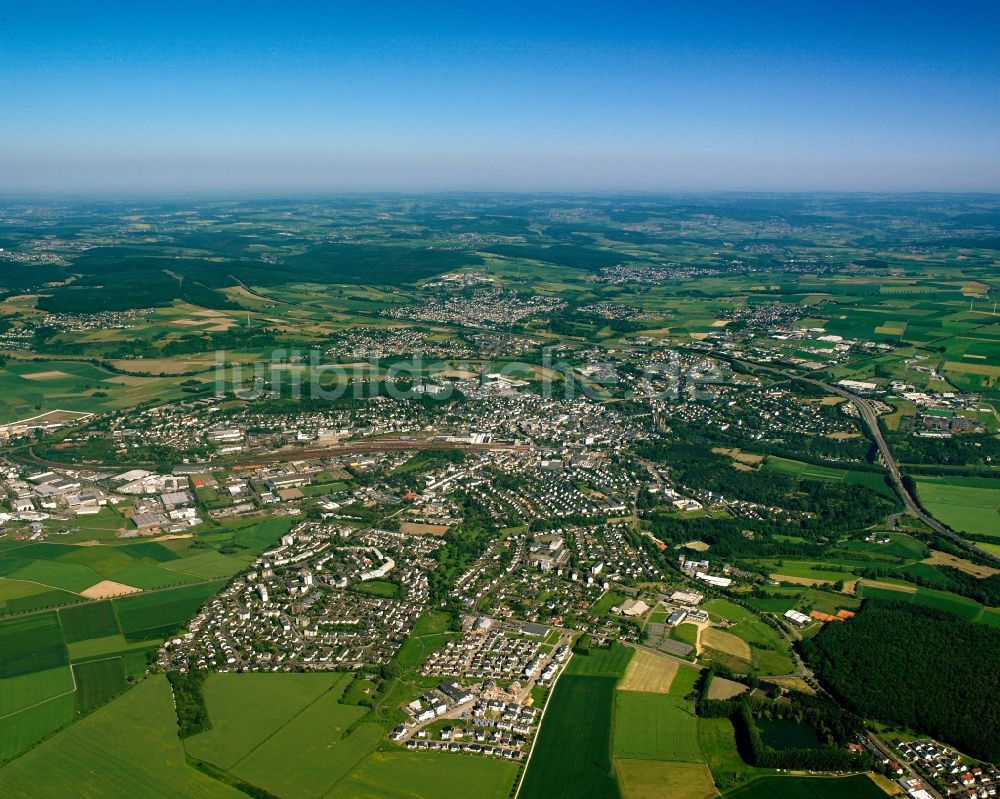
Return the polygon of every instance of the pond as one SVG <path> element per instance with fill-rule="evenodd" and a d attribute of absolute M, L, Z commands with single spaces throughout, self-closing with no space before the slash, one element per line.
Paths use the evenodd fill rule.
<path fill-rule="evenodd" d="M 775 719 L 757 718 L 755 723 L 760 732 L 763 743 L 777 750 L 802 749 L 815 749 L 821 747 L 816 731 L 810 726 L 783 719 Z"/>

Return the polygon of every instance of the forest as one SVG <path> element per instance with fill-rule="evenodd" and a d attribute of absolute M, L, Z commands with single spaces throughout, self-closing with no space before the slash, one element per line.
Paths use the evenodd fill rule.
<path fill-rule="evenodd" d="M 1000 630 L 967 621 L 952 613 L 916 605 L 868 598 L 854 619 L 844 624 L 827 624 L 815 638 L 801 642 L 803 653 L 821 681 L 848 708 L 864 717 L 878 719 L 933 736 L 972 756 L 994 762 L 1000 761 L 1000 705 L 995 700 L 1000 692 Z"/>
<path fill-rule="evenodd" d="M 202 670 L 192 670 L 187 672 L 171 671 L 167 675 L 173 694 L 175 708 L 178 724 L 178 736 L 183 739 L 212 728 L 212 724 L 208 714 L 204 696 L 204 684 L 209 673 Z"/>

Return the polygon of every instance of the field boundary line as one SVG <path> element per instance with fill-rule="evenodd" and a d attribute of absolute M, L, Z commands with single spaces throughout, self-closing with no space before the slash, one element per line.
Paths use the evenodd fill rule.
<path fill-rule="evenodd" d="M 31 705 L 1 716 L 0 721 L 27 711 L 68 695 L 77 693 L 77 686 L 75 676 L 73 672 L 72 666 L 68 666 L 70 670 L 72 680 L 74 685 L 73 689 L 53 696 Z"/>

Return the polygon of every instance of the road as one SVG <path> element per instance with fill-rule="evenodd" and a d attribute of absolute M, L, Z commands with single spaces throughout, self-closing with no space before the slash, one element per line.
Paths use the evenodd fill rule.
<path fill-rule="evenodd" d="M 878 423 L 878 415 L 869 401 L 838 386 L 834 386 L 814 378 L 805 377 L 779 369 L 722 355 L 719 357 L 739 364 L 751 370 L 758 370 L 780 375 L 791 380 L 809 383 L 835 395 L 840 396 L 850 401 L 857 409 L 862 420 L 868 428 L 879 450 L 883 462 L 909 514 L 922 522 L 936 532 L 964 548 L 986 559 L 1000 563 L 1000 557 L 965 539 L 927 513 L 910 493 L 902 479 L 902 474 L 889 446 L 884 437 Z"/>
<path fill-rule="evenodd" d="M 978 546 L 973 542 L 967 540 L 953 531 L 925 512 L 910 493 L 902 479 L 902 475 L 889 446 L 884 437 L 878 423 L 878 415 L 869 401 L 841 388 L 808 378 L 798 378 L 851 401 L 857 409 L 870 431 L 878 447 L 883 463 L 890 473 L 897 490 L 910 514 L 938 533 L 964 548 L 992 561 L 1000 562 L 1000 557 Z"/>

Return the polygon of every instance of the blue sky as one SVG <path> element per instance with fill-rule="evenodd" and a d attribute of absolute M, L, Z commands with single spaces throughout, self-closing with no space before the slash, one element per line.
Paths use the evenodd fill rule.
<path fill-rule="evenodd" d="M 0 191 L 328 191 L 367 189 L 648 190 L 1000 190 L 1000 7 L 990 3 L 572 3 L 300 3 L 206 3 L 0 4 Z"/>

